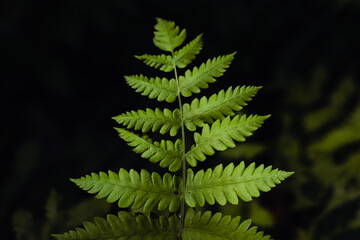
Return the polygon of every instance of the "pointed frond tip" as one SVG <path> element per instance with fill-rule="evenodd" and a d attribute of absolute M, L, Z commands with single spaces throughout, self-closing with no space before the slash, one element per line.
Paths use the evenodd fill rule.
<path fill-rule="evenodd" d="M 135 130 L 140 130 L 145 133 L 151 130 L 152 132 L 159 131 L 159 133 L 164 134 L 170 132 L 170 136 L 175 136 L 181 126 L 180 113 L 178 108 L 172 111 L 166 108 L 163 111 L 158 108 L 155 109 L 155 111 L 147 107 L 146 111 L 142 110 L 127 112 L 112 118 L 114 120 L 118 123 L 122 125 L 127 127 L 128 129 L 132 128 Z"/>
<path fill-rule="evenodd" d="M 228 202 L 235 205 L 238 204 L 238 200 L 239 198 L 245 201 L 251 201 L 253 197 L 260 197 L 260 191 L 265 192 L 269 191 L 283 180 L 291 176 L 294 172 L 287 172 L 276 169 L 272 169 L 272 166 L 264 168 L 264 164 L 256 168 L 254 163 L 252 163 L 246 168 L 244 162 L 241 162 L 236 168 L 233 163 L 230 164 L 224 168 L 222 164 L 216 166 L 214 170 L 211 169 L 201 170 L 195 173 L 190 169 L 188 169 L 187 176 L 185 202 L 191 207 L 199 206 L 203 207 L 206 202 L 212 206 L 216 202 L 221 205 L 224 205 Z"/>
<path fill-rule="evenodd" d="M 165 72 L 169 72 L 173 70 L 175 66 L 180 68 L 184 68 L 193 61 L 202 48 L 202 39 L 201 41 L 202 34 L 200 34 L 192 41 L 179 50 L 175 51 L 174 55 L 167 55 L 163 54 L 159 55 L 147 55 L 149 54 L 138 55 L 134 56 L 138 59 L 142 61 L 147 65 L 154 68 Z"/>
<path fill-rule="evenodd" d="M 263 231 L 258 231 L 256 226 L 251 227 L 251 220 L 249 219 L 242 222 L 240 217 L 231 218 L 229 215 L 223 216 L 220 212 L 213 214 L 209 211 L 203 213 L 199 212 L 195 212 L 191 207 L 185 215 L 184 232 L 183 239 L 210 240 L 236 240 L 240 239 L 255 240 L 269 240 L 271 237 L 268 235 L 264 235 Z"/>
<path fill-rule="evenodd" d="M 229 87 L 226 91 L 222 90 L 217 94 L 213 94 L 209 99 L 205 96 L 200 99 L 196 98 L 189 104 L 187 103 L 183 106 L 185 122 L 186 127 L 191 131 L 195 131 L 197 127 L 203 127 L 205 123 L 211 124 L 215 120 L 219 119 L 221 120 L 225 118 L 225 116 L 235 116 L 235 111 L 239 111 L 248 104 L 245 102 L 251 101 L 261 87 L 249 86 L 238 86 L 235 88 Z"/>
<path fill-rule="evenodd" d="M 156 98 L 159 101 L 175 102 L 177 95 L 177 85 L 175 79 L 170 79 L 155 77 L 157 78 L 149 78 L 141 74 L 139 75 L 124 76 L 128 85 L 132 88 L 137 92 L 144 96 L 148 96 L 151 100 Z"/>
<path fill-rule="evenodd" d="M 161 211 L 167 209 L 171 212 L 176 212 L 180 205 L 180 200 L 179 195 L 175 194 L 177 190 L 177 184 L 181 181 L 175 176 L 171 176 L 168 172 L 162 177 L 157 173 L 150 174 L 147 170 L 142 169 L 140 173 L 132 169 L 129 172 L 121 168 L 118 174 L 108 170 L 108 175 L 104 172 L 94 173 L 78 179 L 69 179 L 79 187 L 89 193 L 93 194 L 97 193 L 96 198 L 107 198 L 106 200 L 111 203 L 118 201 L 118 206 L 121 208 L 126 208 L 130 206 L 136 209 L 141 209 L 147 213 L 156 208 Z"/>
<path fill-rule="evenodd" d="M 216 78 L 222 76 L 226 70 L 230 65 L 236 53 L 235 51 L 234 53 L 222 56 L 216 57 L 212 59 L 208 59 L 206 63 L 202 63 L 199 67 L 194 67 L 192 71 L 187 69 L 184 76 L 179 76 L 179 82 L 181 95 L 185 97 L 190 97 L 194 93 L 199 93 L 200 89 L 204 89 L 208 88 L 208 83 L 212 83 L 216 81 L 215 77 Z"/>
<path fill-rule="evenodd" d="M 160 18 L 156 18 L 157 22 L 156 26 L 155 24 L 155 29 L 153 41 L 155 45 L 156 46 L 160 49 L 166 51 L 172 52 L 183 43 L 186 37 L 186 30 L 184 29 L 180 31 L 179 27 L 175 25 L 176 24 L 172 21 L 165 20 Z"/>
<path fill-rule="evenodd" d="M 78 228 L 62 234 L 54 234 L 51 236 L 58 240 L 75 240 L 82 239 L 84 240 L 97 239 L 157 239 L 161 240 L 176 239 L 179 230 L 178 218 L 174 215 L 167 217 L 162 216 L 157 219 L 151 219 L 144 215 L 133 216 L 127 212 L 121 211 L 116 215 L 108 214 L 106 219 L 100 218 L 95 218 L 93 223 L 91 222 L 83 222 L 83 228 Z"/>
<path fill-rule="evenodd" d="M 182 153 L 183 144 L 181 139 L 176 139 L 175 143 L 169 140 L 161 140 L 161 142 L 152 141 L 147 135 L 141 137 L 137 134 L 131 132 L 121 128 L 115 128 L 118 132 L 120 137 L 127 142 L 129 146 L 133 147 L 133 151 L 141 155 L 141 157 L 149 159 L 150 162 L 155 163 L 159 163 L 160 166 L 164 168 L 168 167 L 171 172 L 175 172 L 180 169 L 181 165 Z"/>
<path fill-rule="evenodd" d="M 234 148 L 236 145 L 234 141 L 243 142 L 247 139 L 244 138 L 251 136 L 255 130 L 259 128 L 270 115 L 263 116 L 253 115 L 248 116 L 244 115 L 241 116 L 237 115 L 231 119 L 230 115 L 222 120 L 216 120 L 212 125 L 206 124 L 204 125 L 201 134 L 195 132 L 194 137 L 195 144 L 186 154 L 186 159 L 189 164 L 194 167 L 197 165 L 197 161 L 203 161 L 206 159 L 206 155 L 213 155 L 216 149 L 218 151 L 223 151 L 229 148 Z"/>

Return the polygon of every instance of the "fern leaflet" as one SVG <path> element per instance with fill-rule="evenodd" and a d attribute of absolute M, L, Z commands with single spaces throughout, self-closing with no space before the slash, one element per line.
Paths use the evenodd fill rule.
<path fill-rule="evenodd" d="M 257 227 L 253 227 L 249 228 L 251 224 L 251 220 L 239 221 L 242 219 L 239 217 L 232 218 L 228 215 L 224 216 L 220 213 L 215 213 L 214 215 L 209 211 L 204 212 L 203 214 L 200 212 L 196 212 L 190 208 L 187 212 L 185 217 L 184 234 L 184 239 L 189 240 L 236 240 L 240 239 L 253 240 L 270 240 L 270 235 L 264 236 L 263 232 L 258 232 Z"/>
<path fill-rule="evenodd" d="M 189 164 L 193 167 L 197 165 L 197 161 L 203 161 L 206 159 L 206 155 L 212 155 L 216 152 L 214 150 L 223 151 L 230 147 L 231 148 L 235 147 L 234 140 L 241 142 L 245 141 L 245 137 L 251 136 L 253 132 L 261 126 L 266 119 L 270 117 L 270 115 L 265 116 L 251 115 L 248 117 L 245 115 L 240 116 L 238 115 L 233 118 L 227 117 L 222 120 L 217 120 L 211 125 L 205 124 L 202 130 L 201 134 L 195 132 L 194 136 L 195 144 L 186 154 L 186 159 Z"/>
<path fill-rule="evenodd" d="M 150 173 L 142 168 L 140 174 L 134 170 L 131 169 L 129 172 L 121 168 L 118 174 L 108 170 L 108 174 L 101 172 L 99 174 L 93 173 L 79 179 L 71 179 L 74 183 L 84 190 L 90 193 L 97 193 L 96 198 L 105 198 L 106 196 L 108 202 L 113 202 L 118 201 L 118 206 L 121 208 L 131 207 L 137 209 L 143 208 L 143 212 L 149 212 L 157 206 L 159 211 L 169 208 L 169 211 L 174 212 L 179 208 L 180 202 L 179 196 L 174 193 L 177 189 L 176 182 L 176 178 L 167 173 L 162 177 L 157 173 Z"/>
<path fill-rule="evenodd" d="M 59 240 L 76 240 L 81 239 L 85 240 L 104 239 L 142 239 L 153 240 L 157 239 L 162 240 L 176 239 L 178 228 L 178 220 L 174 215 L 168 218 L 161 216 L 157 219 L 153 219 L 149 218 L 144 215 L 133 216 L 127 212 L 122 211 L 115 215 L 108 215 L 106 220 L 101 218 L 95 218 L 94 223 L 88 222 L 83 223 L 84 228 L 78 228 L 63 234 L 53 234 L 52 236 Z"/>
<path fill-rule="evenodd" d="M 182 139 L 177 139 L 174 144 L 171 140 L 161 140 L 161 142 L 152 141 L 148 136 L 141 137 L 136 134 L 121 128 L 115 128 L 119 132 L 119 136 L 127 142 L 129 146 L 134 147 L 133 151 L 141 155 L 142 158 L 148 158 L 150 162 L 155 163 L 160 162 L 160 166 L 164 168 L 168 167 L 170 171 L 174 172 L 180 169 L 181 165 L 182 151 Z"/>
<path fill-rule="evenodd" d="M 140 75 L 125 76 L 126 81 L 129 86 L 136 90 L 136 92 L 140 92 L 143 96 L 147 96 L 151 99 L 155 98 L 159 101 L 163 101 L 172 102 L 176 100 L 177 94 L 176 82 L 175 79 L 167 80 L 169 79 L 156 77 L 157 78 L 149 78 L 140 74 Z"/>
<path fill-rule="evenodd" d="M 186 185 L 187 193 L 185 197 L 186 202 L 190 207 L 194 207 L 197 205 L 204 206 L 206 200 L 206 202 L 212 205 L 216 202 L 221 205 L 224 205 L 228 202 L 235 205 L 238 204 L 238 197 L 245 201 L 251 201 L 253 197 L 261 196 L 259 191 L 268 192 L 273 187 L 275 187 L 275 183 L 278 184 L 283 180 L 293 174 L 292 172 L 287 172 L 276 169 L 272 170 L 271 166 L 264 169 L 263 164 L 256 168 L 255 167 L 255 163 L 252 163 L 246 168 L 244 162 L 242 162 L 235 168 L 233 163 L 229 164 L 224 170 L 222 164 L 218 165 L 214 170 L 209 169 L 205 172 L 201 170 L 195 174 L 191 169 L 188 169 Z"/>
<path fill-rule="evenodd" d="M 219 119 L 221 120 L 227 116 L 233 116 L 235 115 L 234 111 L 240 111 L 243 107 L 247 105 L 246 101 L 251 101 L 253 96 L 256 94 L 261 87 L 256 87 L 252 86 L 244 87 L 246 86 L 240 87 L 239 86 L 234 89 L 230 86 L 227 91 L 222 90 L 217 94 L 213 94 L 208 100 L 205 96 L 200 99 L 196 98 L 189 104 L 184 104 L 183 109 L 184 110 L 185 126 L 191 131 L 196 131 L 196 126 L 203 127 L 205 123 L 211 124 L 215 120 Z"/>
<path fill-rule="evenodd" d="M 179 117 L 179 112 L 178 108 L 173 111 L 165 108 L 162 112 L 158 107 L 154 110 L 147 108 L 144 112 L 144 110 L 133 111 L 125 113 L 112 118 L 120 124 L 127 127 L 128 129 L 133 128 L 136 130 L 140 130 L 145 133 L 151 130 L 154 132 L 158 130 L 161 134 L 165 134 L 169 131 L 171 136 L 176 136 L 178 129 L 182 126 Z"/>
<path fill-rule="evenodd" d="M 175 52 L 174 55 L 174 61 L 177 67 L 181 68 L 185 68 L 188 64 L 190 64 L 195 57 L 200 51 L 202 48 L 202 42 L 201 37 L 202 39 L 202 34 L 201 34 L 196 37 L 196 38 L 181 49 Z"/>
<path fill-rule="evenodd" d="M 179 82 L 181 95 L 185 97 L 190 97 L 194 93 L 199 93 L 201 88 L 208 88 L 208 83 L 212 83 L 216 81 L 214 77 L 219 77 L 223 75 L 223 74 L 230 65 L 234 57 L 235 53 L 227 55 L 216 57 L 211 60 L 210 59 L 205 63 L 201 64 L 199 68 L 195 66 L 192 71 L 188 70 L 186 71 L 184 76 L 179 76 Z"/>

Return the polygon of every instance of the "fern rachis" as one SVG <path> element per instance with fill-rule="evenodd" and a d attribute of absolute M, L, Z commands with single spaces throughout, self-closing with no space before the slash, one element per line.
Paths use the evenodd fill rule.
<path fill-rule="evenodd" d="M 117 202 L 120 208 L 132 207 L 141 213 L 136 216 L 122 210 L 116 215 L 108 215 L 107 219 L 95 218 L 94 223 L 84 222 L 84 227 L 64 234 L 54 234 L 56 239 L 145 239 L 245 239 L 263 240 L 271 238 L 258 231 L 256 227 L 250 227 L 250 220 L 241 221 L 240 217 L 222 216 L 222 213 L 197 212 L 192 208 L 209 204 L 238 204 L 238 200 L 251 201 L 253 197 L 259 197 L 260 191 L 267 192 L 293 173 L 262 166 L 255 167 L 255 162 L 246 167 L 243 161 L 236 166 L 232 163 L 224 167 L 221 163 L 213 169 L 202 170 L 195 172 L 190 168 L 197 165 L 197 161 L 206 161 L 206 156 L 235 147 L 236 142 L 242 142 L 261 126 L 270 115 L 263 116 L 253 115 L 236 115 L 256 94 L 261 87 L 249 86 L 231 87 L 209 97 L 196 98 L 190 103 L 182 104 L 182 97 L 189 97 L 207 87 L 225 72 L 234 58 L 235 53 L 213 58 L 192 69 L 185 69 L 202 49 L 201 34 L 183 47 L 177 50 L 186 39 L 186 29 L 182 30 L 173 22 L 157 18 L 153 41 L 156 47 L 169 54 L 151 55 L 146 54 L 135 57 L 148 65 L 165 72 L 174 72 L 174 78 L 157 77 L 153 78 L 142 75 L 125 76 L 126 83 L 137 92 L 152 99 L 171 103 L 178 100 L 178 109 L 150 109 L 127 112 L 112 118 L 123 127 L 115 128 L 123 140 L 132 147 L 134 152 L 170 171 L 162 176 L 156 172 L 150 173 L 144 169 L 140 171 L 120 169 L 118 173 L 111 171 L 90 174 L 78 179 L 70 179 L 78 186 L 99 198 L 106 198 L 108 202 Z M 151 131 L 177 138 L 173 141 L 169 140 L 153 141 L 147 133 Z M 194 145 L 189 149 L 185 148 L 185 134 L 193 133 Z M 158 218 L 153 218 L 148 214 L 155 210 L 160 211 Z M 178 69 L 184 69 L 184 75 L 178 75 Z M 168 217 L 166 212 L 171 212 Z"/>

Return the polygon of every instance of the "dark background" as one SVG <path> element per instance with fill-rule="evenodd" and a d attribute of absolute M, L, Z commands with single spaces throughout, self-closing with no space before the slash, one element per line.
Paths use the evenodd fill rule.
<path fill-rule="evenodd" d="M 152 45 L 153 29 L 156 17 L 172 20 L 182 28 L 187 28 L 188 42 L 200 33 L 204 33 L 204 47 L 194 64 L 198 64 L 212 57 L 238 51 L 231 67 L 221 79 L 210 87 L 217 90 L 232 85 L 263 85 L 263 89 L 250 105 L 249 111 L 260 114 L 273 114 L 273 118 L 260 131 L 264 139 L 276 134 L 278 125 L 276 113 L 282 111 L 284 93 L 278 90 L 277 78 L 281 75 L 286 76 L 288 85 L 292 86 L 294 79 L 303 79 L 306 83 L 318 65 L 326 69 L 328 78 L 322 91 L 332 90 L 340 78 L 350 74 L 357 80 L 359 75 L 360 1 L 323 0 L 309 1 L 304 0 L 278 1 L 257 0 L 251 1 L 126 1 L 118 0 L 96 1 L 92 0 L 50 1 L 12 0 L 0 3 L 0 47 L 1 51 L 0 80 L 1 129 L 0 136 L 1 181 L 0 198 L 1 239 L 14 239 L 11 223 L 11 215 L 17 210 L 23 208 L 32 210 L 35 216 L 42 216 L 44 203 L 51 189 L 55 189 L 63 195 L 66 202 L 72 202 L 85 195 L 67 179 L 89 173 L 111 169 L 115 171 L 120 168 L 148 168 L 149 164 L 134 157 L 130 148 L 119 139 L 113 128 L 116 124 L 111 117 L 129 110 L 143 109 L 158 104 L 137 94 L 126 85 L 123 76 L 142 73 L 148 75 L 155 72 L 134 58 L 135 54 L 154 54 L 161 53 Z"/>

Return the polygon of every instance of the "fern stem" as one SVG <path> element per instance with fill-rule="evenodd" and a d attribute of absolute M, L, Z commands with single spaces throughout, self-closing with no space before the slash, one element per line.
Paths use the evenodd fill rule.
<path fill-rule="evenodd" d="M 175 62 L 173 68 L 174 70 L 175 78 L 177 85 L 177 93 L 179 105 L 180 114 L 181 122 L 181 132 L 183 145 L 181 162 L 182 160 L 182 171 L 183 187 L 181 192 L 180 193 L 181 204 L 180 209 L 180 225 L 179 232 L 178 237 L 179 235 L 179 240 L 182 240 L 182 235 L 184 227 L 185 209 L 185 201 L 186 181 L 186 160 L 185 155 L 186 151 L 185 146 L 185 124 L 183 110 L 181 98 L 180 86 L 177 71 L 176 65 Z"/>

